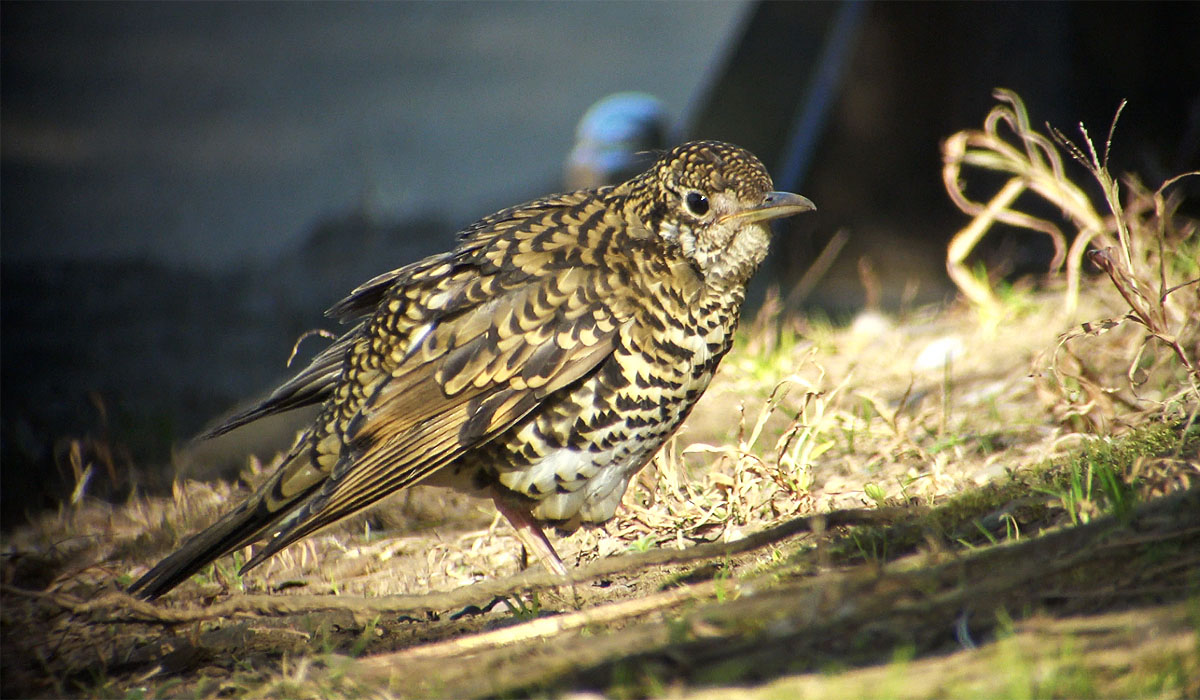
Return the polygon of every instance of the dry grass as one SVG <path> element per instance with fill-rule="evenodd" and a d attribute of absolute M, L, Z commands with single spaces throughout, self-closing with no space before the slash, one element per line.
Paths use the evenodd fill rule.
<path fill-rule="evenodd" d="M 906 698 L 945 695 L 951 689 L 1025 697 L 1032 679 L 1100 668 L 1087 692 L 1163 696 L 1196 690 L 1196 667 L 1179 661 L 1196 626 L 1196 555 L 1169 549 L 1197 539 L 1194 529 L 1131 541 L 1128 561 L 1114 566 L 1099 541 L 1079 540 L 1097 558 L 1058 572 L 1082 592 L 1106 590 L 1106 596 L 1055 608 L 1102 615 L 1149 600 L 1147 587 L 1166 586 L 1153 600 L 1177 607 L 1191 595 L 1190 622 L 1157 627 L 1183 647 L 1145 648 L 1137 663 L 1167 665 L 1151 674 L 1091 653 L 1092 641 L 1065 652 L 1047 640 L 1054 612 L 1005 625 L 999 611 L 974 631 L 982 649 L 957 652 L 955 666 L 969 667 L 958 685 L 908 683 L 908 676 L 937 677 L 942 660 L 908 658 L 955 645 L 949 632 L 921 636 L 912 616 L 858 621 L 866 649 L 825 657 L 827 668 L 866 667 L 828 677 L 774 656 L 769 677 L 745 667 L 781 624 L 817 641 L 838 631 L 800 626 L 803 611 L 788 612 L 789 590 L 867 610 L 889 595 L 944 611 L 980 604 L 968 597 L 932 599 L 934 564 L 1023 544 L 1033 562 L 1054 533 L 1113 518 L 1117 528 L 1164 496 L 1196 487 L 1200 477 L 1196 358 L 1200 340 L 1197 225 L 1179 216 L 1167 184 L 1152 192 L 1129 180 L 1121 191 L 1086 138 L 1082 155 L 1103 187 L 1112 214 L 1100 216 L 1081 187 L 1068 181 L 1054 142 L 1031 129 L 1020 100 L 1005 92 L 983 129 L 947 141 L 947 185 L 975 218 L 952 246 L 948 264 L 968 303 L 894 318 L 868 313 L 841 329 L 786 316 L 773 298 L 749 324 L 688 423 L 635 482 L 612 523 L 558 539 L 558 551 L 579 567 L 574 587 L 521 571 L 520 544 L 484 503 L 419 487 L 284 551 L 264 566 L 238 578 L 236 557 L 194 577 L 156 606 L 138 606 L 114 592 L 263 479 L 273 465 L 251 459 L 239 483 L 179 482 L 170 498 L 135 496 L 117 507 L 88 496 L 94 449 L 71 452 L 79 485 L 71 501 L 4 539 L 4 694 L 107 696 L 429 696 L 597 688 L 634 696 L 706 686 L 709 694 L 737 697 L 743 684 L 778 679 L 760 690 L 763 696 L 855 694 L 885 678 Z M 1040 292 L 964 274 L 967 253 L 996 220 L 1051 234 L 1062 255 Z M 1050 606 L 1029 582 L 1038 572 L 1005 570 L 980 580 L 1022 581 L 1002 590 L 1013 617 Z M 1017 197 L 1006 189 L 1030 189 L 1060 206 L 1075 235 L 1011 209 Z M 969 204 L 960 180 L 969 168 L 995 168 L 1013 175 L 989 204 Z M 725 650 L 727 677 L 699 681 L 688 660 L 700 659 L 702 638 Z M 461 664 L 445 663 L 468 652 L 477 658 L 491 685 L 464 678 Z M 421 684 L 397 682 L 395 668 L 424 669 Z M 734 626 L 718 612 L 735 599 L 746 611 Z M 1089 250 L 1107 276 L 1083 275 Z M 1014 131 L 1020 148 L 999 138 L 1001 123 Z M 678 660 L 666 671 L 653 652 Z M 839 519 L 801 518 L 847 510 Z"/>

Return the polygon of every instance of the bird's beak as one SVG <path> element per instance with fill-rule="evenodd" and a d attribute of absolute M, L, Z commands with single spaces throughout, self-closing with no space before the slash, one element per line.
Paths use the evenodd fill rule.
<path fill-rule="evenodd" d="M 755 207 L 727 216 L 728 220 L 738 220 L 742 222 L 752 222 L 772 220 L 791 216 L 816 209 L 815 205 L 807 197 L 787 192 L 772 191 L 768 193 L 763 203 Z"/>

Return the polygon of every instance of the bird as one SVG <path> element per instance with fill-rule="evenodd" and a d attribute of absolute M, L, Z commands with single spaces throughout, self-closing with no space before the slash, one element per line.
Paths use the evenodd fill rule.
<path fill-rule="evenodd" d="M 645 172 L 615 185 L 548 196 L 492 214 L 461 230 L 453 249 L 374 277 L 325 312 L 352 327 L 260 402 L 205 433 L 214 437 L 263 417 L 318 403 L 319 414 L 283 457 L 277 470 L 250 496 L 144 574 L 127 590 L 142 599 L 156 599 L 217 558 L 262 539 L 267 541 L 242 567 L 243 574 L 285 547 L 404 488 L 421 483 L 489 496 L 525 546 L 552 572 L 567 578 L 567 569 L 542 530 L 544 524 L 570 528 L 611 520 L 632 477 L 644 467 L 690 412 L 732 344 L 747 285 L 768 251 L 771 221 L 816 209 L 806 197 L 776 190 L 762 161 L 745 149 L 719 141 L 693 141 L 663 152 Z"/>

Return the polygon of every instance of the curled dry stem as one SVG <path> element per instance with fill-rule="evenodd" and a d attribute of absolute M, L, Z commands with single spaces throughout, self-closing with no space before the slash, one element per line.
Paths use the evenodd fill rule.
<path fill-rule="evenodd" d="M 966 259 L 993 224 L 998 222 L 1043 233 L 1051 239 L 1055 252 L 1050 268 L 1057 271 L 1066 263 L 1068 287 L 1066 303 L 1068 314 L 1073 313 L 1077 305 L 1083 254 L 1094 238 L 1108 240 L 1110 227 L 1094 208 L 1086 194 L 1065 176 L 1061 155 L 1049 139 L 1031 128 L 1025 108 L 1017 93 L 998 88 L 993 95 L 1003 103 L 994 107 L 985 120 L 983 130 L 965 130 L 952 135 L 943 145 L 943 181 L 951 200 L 963 211 L 973 217 L 972 221 L 955 235 L 948 248 L 947 273 L 968 299 L 992 318 L 998 317 L 1000 304 L 987 281 L 976 280 L 966 265 Z M 1011 208 L 1025 190 L 1031 190 L 1060 208 L 1080 232 L 1068 247 L 1066 236 L 1054 223 Z M 1012 178 L 986 203 L 973 200 L 966 195 L 962 175 L 964 166 L 1012 174 Z M 1000 131 L 1003 125 L 1018 141 L 1014 144 Z"/>

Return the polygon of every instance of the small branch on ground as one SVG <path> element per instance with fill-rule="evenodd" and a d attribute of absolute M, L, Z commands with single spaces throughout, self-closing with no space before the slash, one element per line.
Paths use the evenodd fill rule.
<path fill-rule="evenodd" d="M 212 605 L 173 608 L 142 600 L 119 591 L 111 591 L 86 601 L 61 592 L 39 592 L 4 586 L 5 592 L 41 599 L 74 614 L 98 616 L 97 622 L 116 623 L 157 623 L 170 625 L 245 615 L 280 616 L 333 610 L 350 612 L 358 620 L 368 620 L 380 614 L 407 614 L 454 609 L 528 590 L 558 587 L 564 584 L 564 578 L 536 568 L 505 579 L 486 581 L 452 591 L 423 594 L 369 597 L 320 595 L 239 595 Z M 618 574 L 631 574 L 646 568 L 724 558 L 762 548 L 804 532 L 823 532 L 835 527 L 867 524 L 882 525 L 913 514 L 910 508 L 845 510 L 793 519 L 737 541 L 703 544 L 684 550 L 657 550 L 602 559 L 572 571 L 570 583 L 575 584 Z"/>

